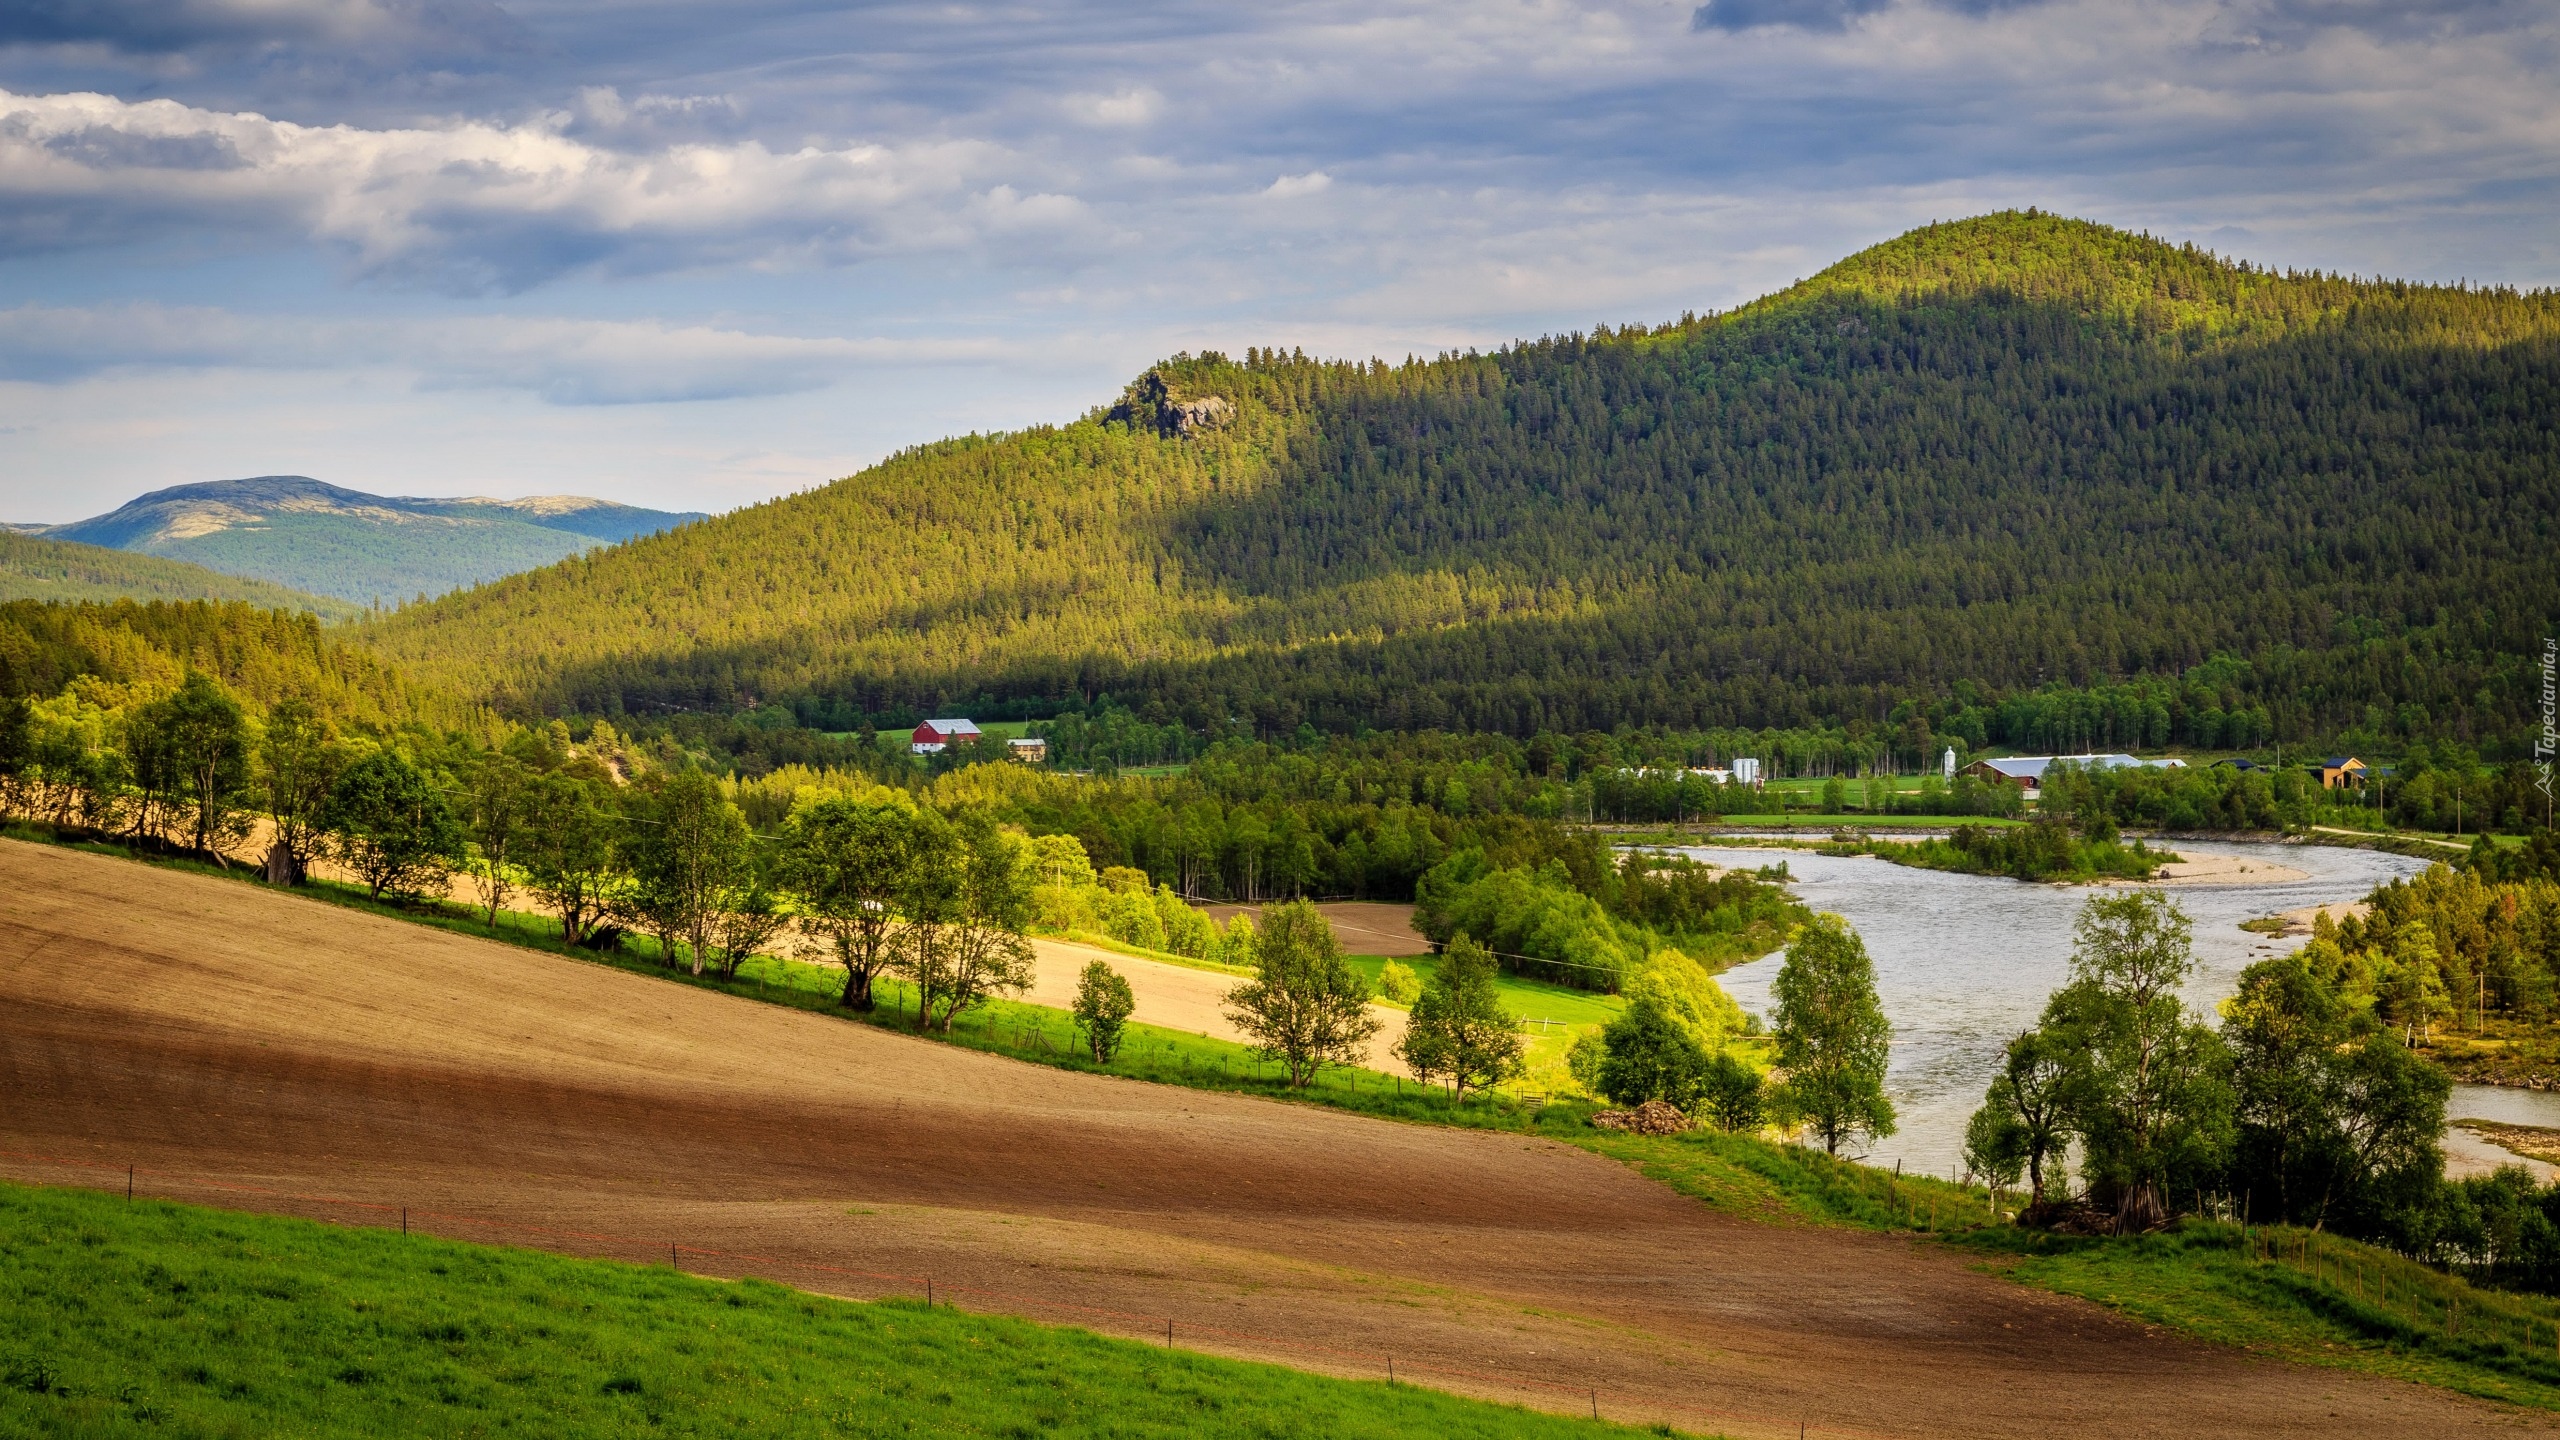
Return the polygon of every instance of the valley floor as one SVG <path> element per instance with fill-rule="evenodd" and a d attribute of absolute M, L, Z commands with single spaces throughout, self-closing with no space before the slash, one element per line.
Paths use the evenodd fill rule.
<path fill-rule="evenodd" d="M 15 841 L 0 844 L 0 1174 L 35 1182 L 92 1184 L 132 1163 L 168 1197 L 345 1219 L 353 1212 L 288 1197 L 317 1194 L 409 1207 L 439 1233 L 647 1260 L 681 1241 L 689 1269 L 757 1273 L 833 1294 L 907 1293 L 891 1276 L 931 1276 L 972 1305 L 1144 1336 L 1172 1321 L 1182 1344 L 1355 1376 L 1430 1364 L 1432 1384 L 1557 1409 L 1601 1404 L 1610 1416 L 1741 1435 L 2022 1436 L 2169 1431 L 2188 1436 L 2430 1436 L 2560 1428 L 2560 1422 L 2393 1381 L 2256 1360 L 1969 1270 L 1959 1254 L 1890 1235 L 1753 1223 L 1716 1213 L 1601 1157 L 1528 1136 L 1384 1122 L 1322 1109 L 1047 1069 L 185 873 Z"/>

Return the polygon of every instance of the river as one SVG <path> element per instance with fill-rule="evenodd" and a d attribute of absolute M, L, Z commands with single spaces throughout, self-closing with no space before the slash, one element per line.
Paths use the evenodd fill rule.
<path fill-rule="evenodd" d="M 2008 1039 L 2033 1025 L 2049 994 L 2067 979 L 2073 922 L 2090 889 L 1916 869 L 1866 857 L 1834 858 L 1803 851 L 1712 848 L 1684 852 L 1716 864 L 1787 862 L 1805 904 L 1845 917 L 1866 941 L 1894 1038 L 1887 1085 L 1900 1117 L 1897 1133 L 1873 1145 L 1869 1161 L 1940 1174 L 1959 1164 L 1964 1125 L 1979 1104 Z M 2375 851 L 2319 846 L 2180 841 L 2172 848 L 2189 859 L 2223 854 L 2307 873 L 2301 880 L 2179 885 L 2170 892 L 2192 920 L 2196 972 L 2185 996 L 2207 1018 L 2231 994 L 2245 966 L 2303 943 L 2238 929 L 2242 920 L 2319 904 L 2360 899 L 2381 882 L 2419 872 L 2426 862 Z M 2531 1113 L 2560 1113 L 2560 1096 L 2512 1094 L 2460 1086 L 2451 1113 L 2522 1119 L 2515 1107 L 2541 1102 Z M 1765 1016 L 1782 952 L 1725 971 L 1720 982 L 1744 1008 Z"/>

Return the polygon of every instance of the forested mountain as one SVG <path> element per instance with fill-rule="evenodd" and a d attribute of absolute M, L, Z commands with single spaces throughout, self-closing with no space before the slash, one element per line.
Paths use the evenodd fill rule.
<path fill-rule="evenodd" d="M 699 518 L 566 495 L 523 499 L 382 497 L 344 489 L 301 476 L 267 476 L 173 487 L 139 497 L 109 514 L 38 531 L 46 537 L 167 557 L 363 605 L 436 595 Z"/>
<path fill-rule="evenodd" d="M 224 574 L 182 561 L 0 530 L 0 601 L 27 599 L 55 601 L 150 600 L 240 600 L 260 607 L 308 610 L 328 620 L 343 620 L 360 613 L 362 607 L 344 600 L 299 592 L 260 580 Z"/>
<path fill-rule="evenodd" d="M 2024 212 L 1920 229 L 1736 312 L 1389 366 L 1267 352 L 1175 358 L 1076 424 L 925 445 L 834 485 L 398 611 L 363 632 L 386 657 L 519 711 L 709 709 L 796 700 L 840 716 L 1116 696 L 1157 717 L 1258 725 L 1572 731 L 1632 724 L 1781 725 L 1886 715 L 1898 698 L 2009 694 L 2211 667 L 2231 706 L 2262 707 L 2278 740 L 2373 724 L 2492 738 L 2525 723 L 2534 658 L 2560 602 L 2560 296 L 2275 272 L 2095 225 Z"/>
<path fill-rule="evenodd" d="M 377 732 L 421 726 L 425 731 L 494 731 L 494 717 L 467 702 L 411 681 L 322 627 L 315 616 L 235 602 L 125 602 L 108 603 L 0 602 L 0 700 L 52 701 L 94 722 L 136 701 L 175 690 L 191 670 L 211 676 L 261 712 L 284 698 L 299 698 L 332 723 Z"/>

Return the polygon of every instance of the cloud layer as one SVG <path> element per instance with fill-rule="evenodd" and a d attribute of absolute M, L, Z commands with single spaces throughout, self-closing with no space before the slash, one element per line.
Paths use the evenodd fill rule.
<path fill-rule="evenodd" d="M 1025 347 L 988 340 L 913 340 L 759 334 L 726 327 L 548 317 L 340 319 L 243 315 L 219 309 L 138 304 L 87 308 L 24 306 L 0 312 L 0 380 L 65 382 L 109 371 L 172 369 L 319 370 L 361 365 L 404 375 L 426 390 L 522 390 L 557 406 L 654 404 L 788 394 L 825 388 L 863 370 L 1031 362 Z"/>
<path fill-rule="evenodd" d="M 531 49 L 531 37 L 509 14 L 486 0 L 103 0 L 15 0 L 0 16 L 0 45 L 93 47 L 133 56 L 209 54 L 290 47 L 377 55 L 394 64 L 463 55 L 491 55 Z"/>
<path fill-rule="evenodd" d="M 634 152 L 604 148 L 566 134 L 568 116 L 511 125 L 466 121 L 429 128 L 318 127 L 155 100 L 135 104 L 100 94 L 0 95 L 0 244 L 19 249 L 112 242 L 138 229 L 176 223 L 262 232 L 321 244 L 366 278 L 423 280 L 450 288 L 519 290 L 585 264 L 651 269 L 792 258 L 836 264 L 892 250 L 969 244 L 984 233 L 1073 227 L 1080 208 L 1070 199 L 970 183 L 992 167 L 992 147 L 967 140 L 771 150 L 759 141 L 672 144 Z"/>
<path fill-rule="evenodd" d="M 638 405 L 824 391 L 863 406 L 867 355 L 966 355 L 1020 381 L 1021 420 L 1045 417 L 1062 365 L 1102 399 L 1149 344 L 1300 343 L 1387 355 L 1735 302 L 1916 222 L 2029 202 L 2196 239 L 2271 263 L 2534 284 L 2560 280 L 2560 11 L 2537 0 L 1667 0 L 1129 5 L 603 0 L 31 0 L 0 15 L 0 336 L 78 331 L 73 315 L 116 316 L 153 344 L 36 338 L 0 364 L 22 383 L 82 386 L 101 376 L 357 364 L 393 377 L 422 426 L 449 424 L 455 397 L 496 387 L 560 402 Z M 0 435 L 0 471 L 54 463 Z M 368 318 L 313 324 L 341 306 Z"/>

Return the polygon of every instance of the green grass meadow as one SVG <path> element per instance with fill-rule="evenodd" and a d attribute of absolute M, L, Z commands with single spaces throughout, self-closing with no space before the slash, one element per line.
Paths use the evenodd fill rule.
<path fill-rule="evenodd" d="M 902 1300 L 859 1303 L 819 1298 L 757 1281 L 722 1282 L 651 1268 L 67 1190 L 0 1185 L 0 1433 L 15 1437 L 523 1436 L 1504 1437 L 1633 1434 L 1623 1427 L 1480 1402 L 1410 1385 L 1343 1380 Z"/>
<path fill-rule="evenodd" d="M 1624 1010 L 1623 998 L 1506 973 L 1497 977 L 1496 988 L 1502 1006 L 1523 1021 L 1527 1072 L 1519 1087 L 1538 1094 L 1579 1093 L 1566 1069 L 1566 1054 L 1577 1038 L 1606 1024 Z M 1346 958 L 1375 991 L 1388 956 L 1354 955 Z M 1418 980 L 1426 984 L 1438 968 L 1436 956 L 1396 957 L 1415 973 Z"/>
<path fill-rule="evenodd" d="M 2487 1289 L 2361 1242 L 2289 1228 L 2268 1229 L 2189 1221 L 2158 1235 L 2080 1240 L 2006 1227 L 1969 1233 L 1953 1243 L 1976 1254 L 1983 1268 L 2050 1291 L 2075 1295 L 2144 1321 L 2275 1358 L 2396 1378 L 2538 1410 L 2560 1410 L 2560 1300 Z"/>
<path fill-rule="evenodd" d="M 1981 1269 L 2045 1290 L 2082 1298 L 2148 1323 L 2275 1358 L 2413 1381 L 2537 1410 L 2560 1411 L 2560 1299 L 2490 1290 L 2363 1242 L 2289 1228 L 2242 1227 L 2189 1218 L 2160 1234 L 2076 1239 L 1994 1222 L 1987 1191 L 1918 1175 L 1900 1176 L 1796 1146 L 1702 1130 L 1670 1138 L 1594 1132 L 1558 1109 L 1541 1115 L 1541 1132 L 1615 1159 L 1711 1207 L 1763 1223 L 1820 1225 L 1906 1233 L 1945 1245 Z"/>

